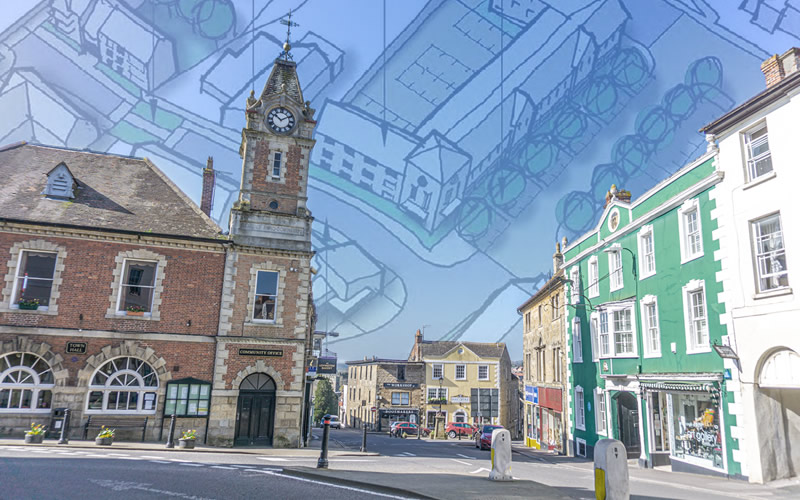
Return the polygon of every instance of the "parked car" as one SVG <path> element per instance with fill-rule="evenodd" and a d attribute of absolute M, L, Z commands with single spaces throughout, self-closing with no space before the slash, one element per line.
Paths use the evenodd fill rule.
<path fill-rule="evenodd" d="M 454 439 L 460 435 L 463 436 L 473 437 L 478 428 L 468 423 L 458 422 L 451 422 L 447 424 L 445 431 L 450 439 Z"/>
<path fill-rule="evenodd" d="M 319 427 L 322 428 L 324 427 L 324 420 L 327 418 L 331 419 L 330 420 L 330 425 L 329 423 L 330 428 L 340 429 L 341 428 L 341 424 L 337 415 L 326 415 L 322 417 L 324 418 L 320 421 Z"/>
<path fill-rule="evenodd" d="M 491 448 L 492 440 L 492 432 L 496 429 L 503 429 L 504 427 L 500 425 L 484 425 L 480 428 L 480 432 L 476 433 L 475 438 L 475 447 L 482 450 Z"/>
<path fill-rule="evenodd" d="M 397 436 L 401 437 L 405 437 L 408 435 L 412 435 L 416 436 L 420 430 L 419 426 L 417 424 L 408 422 L 399 422 L 391 429 L 391 434 Z M 431 431 L 425 427 L 421 427 L 422 437 L 427 437 Z"/>

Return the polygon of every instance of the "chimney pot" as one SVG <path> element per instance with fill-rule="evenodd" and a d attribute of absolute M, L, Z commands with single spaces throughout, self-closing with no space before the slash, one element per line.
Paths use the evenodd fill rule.
<path fill-rule="evenodd" d="M 780 56 L 776 54 L 764 61 L 761 65 L 761 70 L 765 77 L 766 88 L 770 88 L 779 83 L 788 76 L 796 72 L 800 69 L 800 48 L 793 47 Z"/>
<path fill-rule="evenodd" d="M 215 183 L 215 172 L 213 168 L 213 157 L 209 156 L 207 162 L 207 166 L 203 169 L 202 184 L 201 201 L 200 208 L 206 215 L 210 216 L 213 207 L 213 203 Z"/>

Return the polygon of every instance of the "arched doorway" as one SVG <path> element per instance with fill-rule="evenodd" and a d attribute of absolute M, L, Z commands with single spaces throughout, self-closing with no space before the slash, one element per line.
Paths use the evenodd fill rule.
<path fill-rule="evenodd" d="M 234 445 L 272 445 L 274 423 L 276 386 L 274 381 L 269 375 L 262 373 L 254 373 L 245 378 L 240 385 L 237 407 L 236 427 Z"/>
<path fill-rule="evenodd" d="M 758 388 L 755 392 L 755 405 L 758 418 L 759 442 L 761 455 L 763 482 L 792 477 L 800 475 L 800 419 L 800 355 L 789 349 L 781 349 L 770 354 L 763 360 L 758 376 Z"/>
<path fill-rule="evenodd" d="M 618 434 L 620 440 L 626 447 L 628 458 L 635 458 L 639 456 L 640 452 L 638 409 L 636 397 L 631 392 L 621 392 L 616 396 L 617 406 Z"/>
<path fill-rule="evenodd" d="M 463 423 L 467 421 L 466 411 L 460 409 L 454 413 L 453 417 L 453 421 L 457 423 Z"/>

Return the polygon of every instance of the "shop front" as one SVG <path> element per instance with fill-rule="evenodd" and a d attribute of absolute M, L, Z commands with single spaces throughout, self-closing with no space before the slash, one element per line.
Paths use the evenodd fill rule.
<path fill-rule="evenodd" d="M 538 432 L 540 448 L 560 453 L 564 453 L 566 444 L 564 440 L 564 426 L 562 420 L 562 389 L 554 388 L 538 387 L 539 401 L 539 432 Z"/>
<path fill-rule="evenodd" d="M 399 421 L 404 422 L 419 423 L 419 408 L 396 408 L 388 407 L 386 408 L 379 408 L 378 411 L 379 416 L 378 421 L 377 431 L 389 431 L 392 422 Z"/>
<path fill-rule="evenodd" d="M 525 402 L 524 406 L 525 434 L 525 445 L 532 448 L 539 449 L 538 422 L 539 413 L 538 410 L 538 388 L 530 385 L 524 385 L 524 394 Z"/>
<path fill-rule="evenodd" d="M 726 474 L 725 445 L 725 435 L 720 406 L 720 390 L 714 382 L 698 383 L 654 382 L 641 382 L 641 387 L 647 392 L 650 454 L 653 465 L 665 464 L 667 455 L 673 471 L 700 472 L 706 470 Z"/>

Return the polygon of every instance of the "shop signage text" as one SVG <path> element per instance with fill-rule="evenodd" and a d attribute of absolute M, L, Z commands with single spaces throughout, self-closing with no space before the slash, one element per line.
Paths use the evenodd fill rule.
<path fill-rule="evenodd" d="M 66 347 L 66 353 L 73 354 L 86 354 L 87 350 L 87 342 L 67 342 Z"/>
<path fill-rule="evenodd" d="M 384 383 L 382 387 L 386 388 L 407 389 L 418 388 L 420 384 L 414 383 Z"/>
<path fill-rule="evenodd" d="M 279 349 L 260 349 L 240 348 L 237 353 L 241 356 L 251 356 L 274 357 L 283 357 L 283 350 Z"/>
<path fill-rule="evenodd" d="M 419 410 L 415 408 L 413 409 L 386 408 L 380 408 L 379 413 L 383 415 L 401 415 L 418 414 Z"/>
<path fill-rule="evenodd" d="M 458 404 L 463 404 L 470 403 L 470 397 L 468 396 L 455 396 L 451 397 L 451 403 Z"/>
<path fill-rule="evenodd" d="M 317 364 L 317 373 L 322 374 L 335 374 L 337 370 L 337 357 L 319 357 Z"/>

